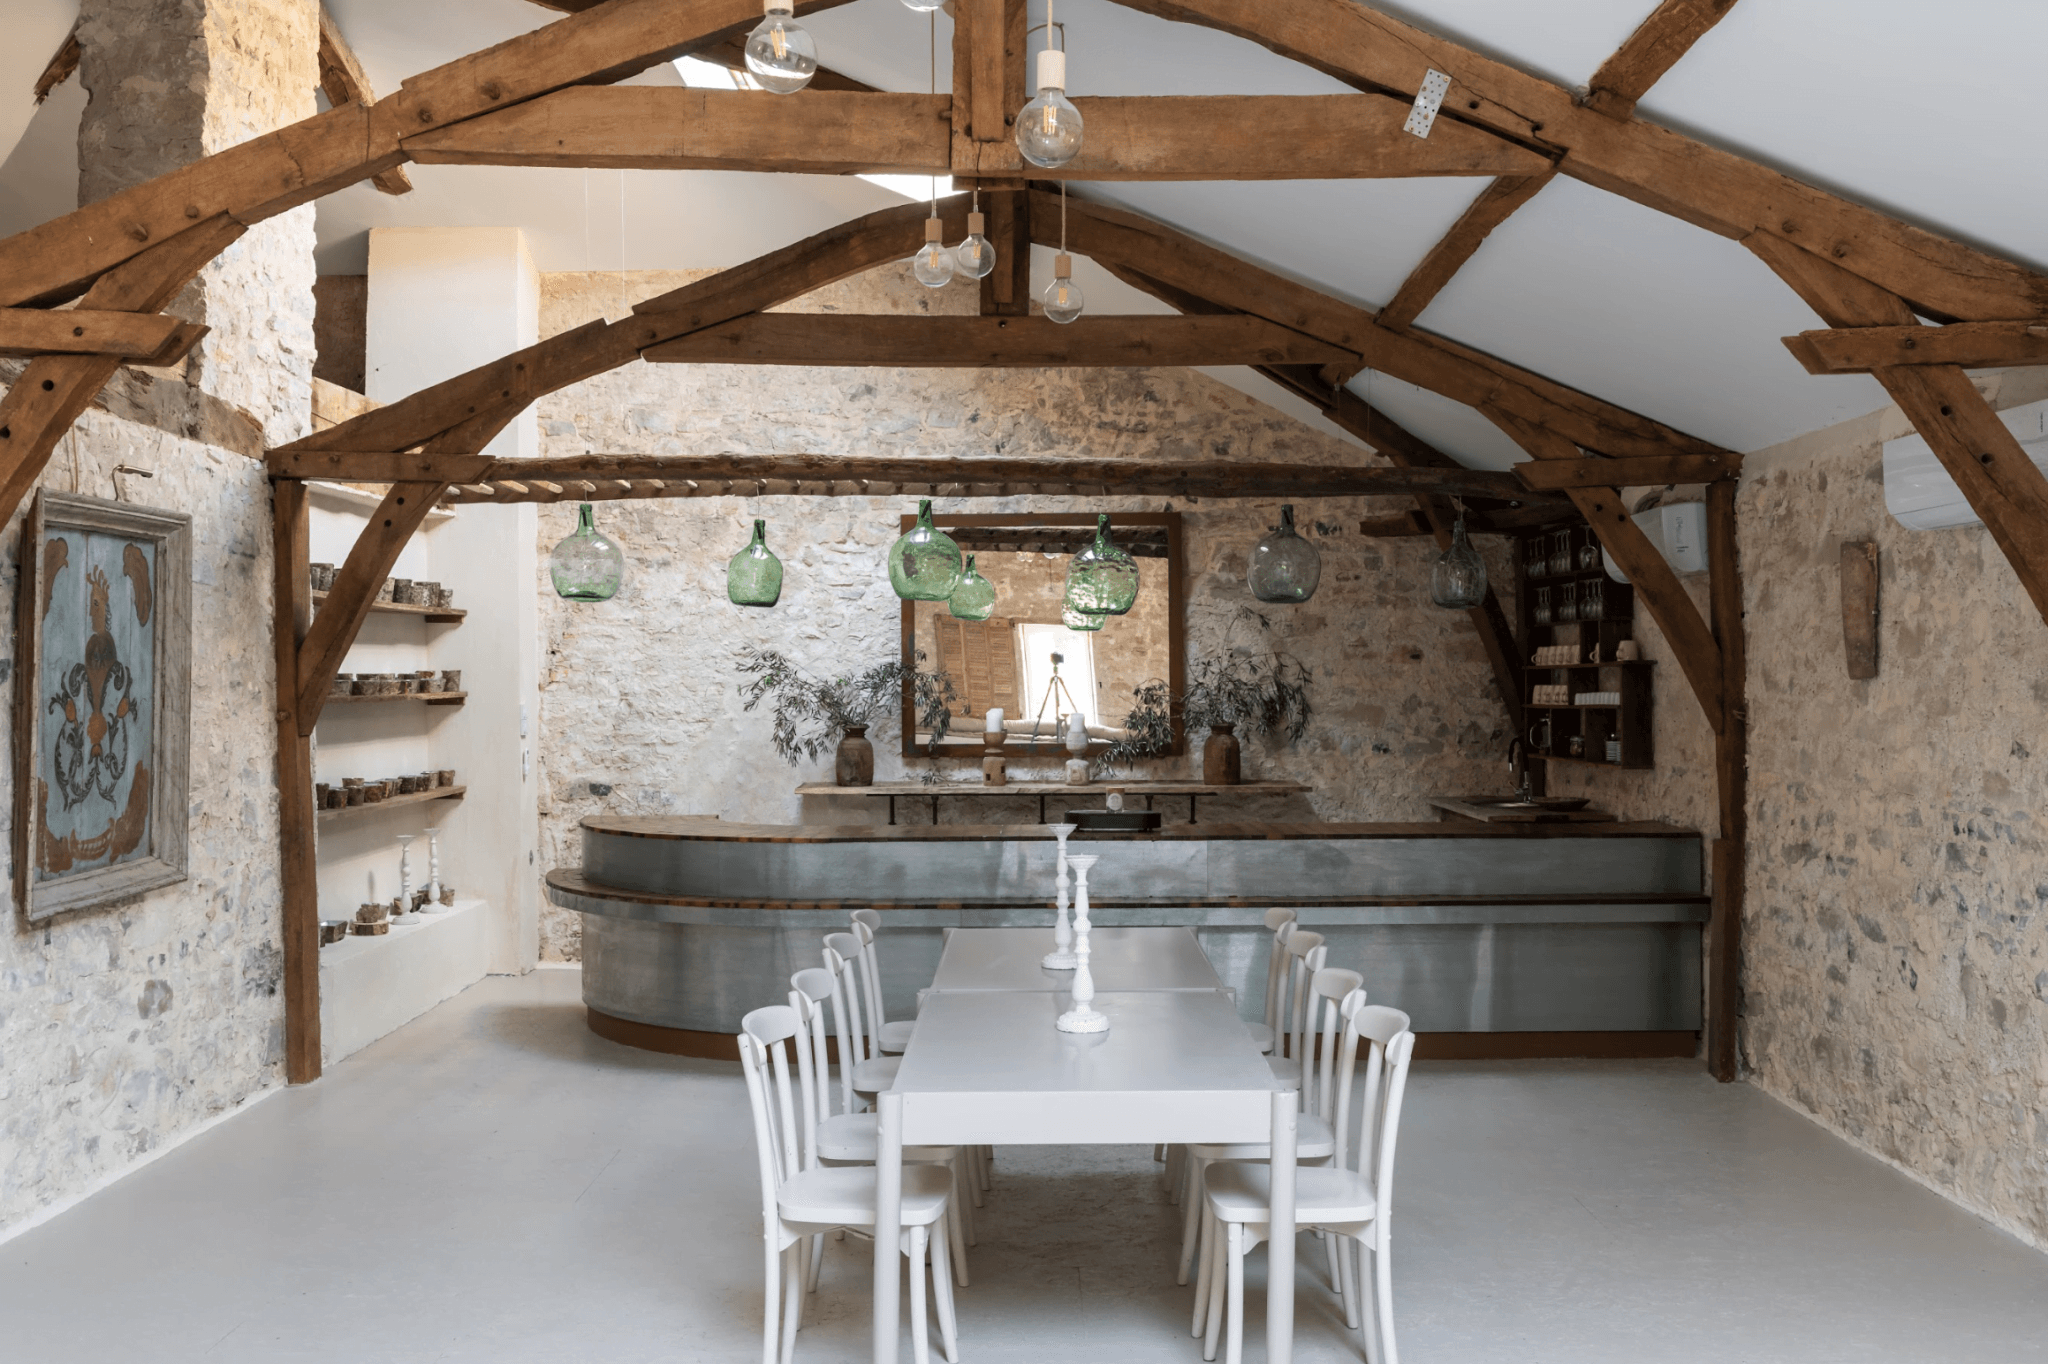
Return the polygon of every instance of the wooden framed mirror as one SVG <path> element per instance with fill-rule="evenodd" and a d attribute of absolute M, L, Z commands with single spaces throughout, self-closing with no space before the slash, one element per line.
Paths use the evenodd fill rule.
<path fill-rule="evenodd" d="M 945 602 L 902 602 L 903 756 L 979 760 L 988 708 L 1003 709 L 1010 755 L 1065 755 L 1057 720 L 1062 711 L 1080 710 L 1087 718 L 1093 755 L 1119 738 L 1137 686 L 1163 679 L 1177 698 L 1185 688 L 1185 577 L 1180 513 L 1110 513 L 1112 538 L 1140 565 L 1139 601 L 1128 615 L 1109 618 L 1100 632 L 1073 632 L 1060 623 L 1068 558 L 1093 540 L 1097 512 L 1032 514 L 934 516 L 934 522 L 976 558 L 977 570 L 997 587 L 995 613 L 985 622 L 969 622 L 952 617 Z M 950 733 L 933 754 L 930 731 L 919 729 L 909 678 L 921 653 L 925 672 L 946 672 L 956 688 Z M 1177 713 L 1171 755 L 1186 752 L 1185 736 Z M 915 524 L 915 516 L 903 517 L 905 532 Z"/>

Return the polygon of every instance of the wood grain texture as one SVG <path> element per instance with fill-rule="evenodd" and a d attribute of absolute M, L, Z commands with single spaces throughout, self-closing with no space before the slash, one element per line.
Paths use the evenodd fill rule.
<path fill-rule="evenodd" d="M 1664 0 L 1592 77 L 1584 105 L 1595 112 L 1623 122 L 1633 117 L 1637 102 L 1690 48 L 1732 8 L 1736 0 Z"/>
<path fill-rule="evenodd" d="M 34 103 L 40 107 L 51 93 L 74 74 L 82 57 L 82 48 L 74 28 L 51 58 L 35 82 L 32 90 Z"/>
<path fill-rule="evenodd" d="M 1636 457 L 1613 459 L 1545 459 L 1515 465 L 1513 472 L 1532 490 L 1550 491 L 1584 487 L 1616 487 L 1701 483 L 1739 477 L 1743 456 L 1730 452 L 1721 454 Z"/>
<path fill-rule="evenodd" d="M 1784 338 L 1784 344 L 1811 374 L 1867 373 L 1886 366 L 1941 365 L 1986 368 L 2048 364 L 2048 324 L 2021 322 L 1954 323 L 1937 328 L 1923 325 L 1873 326 L 1811 331 Z"/>
<path fill-rule="evenodd" d="M 296 702 L 299 648 L 312 616 L 306 595 L 309 523 L 305 485 L 282 480 L 273 484 L 273 587 L 281 900 L 287 1082 L 302 1085 L 320 1077 L 322 1066 L 319 999 L 317 854 L 311 742 L 299 725 Z"/>
<path fill-rule="evenodd" d="M 938 368 L 1147 367 L 1164 366 L 1322 364 L 1350 358 L 1342 349 L 1257 317 L 1086 316 L 1064 325 L 1042 317 L 949 317 L 771 313 L 744 317 L 645 349 L 641 358 L 656 363 L 741 364 Z"/>
<path fill-rule="evenodd" d="M 319 13 L 319 43 L 317 56 L 320 86 L 332 107 L 352 103 L 367 105 L 376 103 L 374 91 L 354 52 L 324 4 Z M 412 184 L 402 166 L 395 166 L 372 177 L 372 183 L 380 192 L 395 195 L 411 192 Z"/>
<path fill-rule="evenodd" d="M 1740 1068 L 1741 951 L 1747 851 L 1747 761 L 1746 644 L 1736 507 L 1736 485 L 1726 481 L 1710 484 L 1707 490 L 1709 576 L 1714 633 L 1720 656 L 1724 721 L 1715 738 L 1715 772 L 1720 835 L 1712 846 L 1713 893 L 1708 960 L 1708 1055 L 1710 1072 L 1723 1083 L 1736 1079 Z"/>
<path fill-rule="evenodd" d="M 1580 104 L 1572 90 L 1351 0 L 1294 0 L 1283 6 L 1264 0 L 1118 0 L 1129 8 L 1234 34 L 1360 88 L 1411 99 L 1430 68 L 1450 75 L 1453 84 L 1438 122 L 1470 123 L 1513 142 L 1559 156 L 1562 173 L 1734 239 L 1759 231 L 1838 263 L 1907 299 L 1926 317 L 1972 320 L 2038 317 L 2048 311 L 2048 276 L 1846 200 L 1738 155 L 1641 120 L 1620 121 Z"/>
<path fill-rule="evenodd" d="M 186 348 L 206 331 L 164 314 L 81 309 L 57 311 L 12 308 L 0 310 L 0 356 L 27 357 L 62 354 L 97 355 L 126 360 L 150 360 L 168 352 L 173 342 L 190 335 Z"/>
<path fill-rule="evenodd" d="M 1503 176 L 1487 187 L 1408 275 L 1392 300 L 1379 312 L 1379 325 L 1399 331 L 1411 325 L 1455 274 L 1470 260 L 1490 234 L 1554 178 L 1554 169 L 1548 168 L 1536 174 Z"/>
<path fill-rule="evenodd" d="M 1959 366 L 1883 366 L 1872 372 L 1909 417 L 1984 524 L 2044 619 L 2048 619 L 2048 481 Z M 1843 268 L 1759 233 L 1744 242 L 1834 328 L 1915 326 L 1909 303 Z"/>
<path fill-rule="evenodd" d="M 1839 568 L 1839 585 L 1847 675 L 1858 680 L 1875 678 L 1879 670 L 1879 548 L 1873 541 L 1845 541 L 1840 545 Z"/>

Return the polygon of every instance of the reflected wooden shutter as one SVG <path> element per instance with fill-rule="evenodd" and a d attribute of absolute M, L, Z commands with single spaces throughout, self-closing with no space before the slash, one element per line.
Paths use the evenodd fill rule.
<path fill-rule="evenodd" d="M 936 666 L 950 677 L 957 694 L 954 714 L 964 717 L 980 717 L 991 707 L 1000 706 L 1015 716 L 1019 697 L 1018 659 L 1013 622 L 997 617 L 984 622 L 968 622 L 946 615 L 933 617 L 933 634 L 937 647 Z"/>

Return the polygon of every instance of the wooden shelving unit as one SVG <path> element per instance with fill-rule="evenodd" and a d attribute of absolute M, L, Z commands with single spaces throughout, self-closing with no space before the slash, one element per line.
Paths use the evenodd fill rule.
<path fill-rule="evenodd" d="M 1616 661 L 1615 645 L 1634 636 L 1633 588 L 1609 579 L 1598 557 L 1598 543 L 1590 528 L 1582 525 L 1562 531 L 1535 532 L 1516 542 L 1522 572 L 1517 617 L 1529 692 L 1523 699 L 1531 730 L 1524 735 L 1531 756 L 1550 762 L 1610 768 L 1646 769 L 1654 766 L 1651 717 L 1653 660 Z M 1610 705 L 1540 704 L 1533 699 L 1536 686 L 1564 685 L 1571 696 L 1592 692 L 1619 693 L 1619 703 Z M 1540 666 L 1532 661 L 1538 649 L 1571 644 L 1577 658 L 1599 661 Z M 1583 602 L 1588 586 L 1598 594 L 1599 613 L 1581 619 L 1576 609 L 1564 620 L 1568 588 L 1573 605 Z M 1565 536 L 1564 555 L 1571 567 L 1552 572 L 1549 565 L 1558 557 L 1558 536 Z M 1607 744 L 1619 740 L 1619 760 L 1607 759 Z M 1530 738 L 1547 727 L 1549 743 L 1537 744 Z M 1579 740 L 1580 753 L 1571 753 L 1572 740 Z"/>
<path fill-rule="evenodd" d="M 468 694 L 465 690 L 456 692 L 408 693 L 385 695 L 330 695 L 327 699 L 328 704 L 349 704 L 407 702 L 422 702 L 428 705 L 462 705 Z"/>
<path fill-rule="evenodd" d="M 391 602 L 376 602 L 369 608 L 373 614 L 390 614 L 422 617 L 429 623 L 459 623 L 466 618 L 467 610 L 459 608 L 441 608 Z M 316 590 L 309 594 L 316 612 L 327 598 L 328 593 Z"/>
<path fill-rule="evenodd" d="M 466 785 L 458 784 L 453 786 L 436 788 L 430 791 L 398 795 L 375 803 L 318 810 L 317 815 L 322 820 L 359 815 L 438 800 L 460 800 L 466 792 Z"/>

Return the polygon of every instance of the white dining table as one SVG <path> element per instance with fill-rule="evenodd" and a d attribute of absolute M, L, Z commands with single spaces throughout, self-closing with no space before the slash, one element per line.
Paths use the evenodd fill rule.
<path fill-rule="evenodd" d="M 1272 1200 L 1267 1303 L 1267 1359 L 1275 1364 L 1291 1361 L 1294 1275 L 1294 1208 L 1298 1093 L 1277 1078 L 1243 1023 L 1228 992 L 1220 989 L 1122 989 L 1111 979 L 1101 982 L 1092 1006 L 1109 1017 L 1109 1030 L 1094 1034 L 1060 1033 L 1053 1020 L 1070 1005 L 1064 991 L 1044 988 L 935 990 L 927 995 L 892 1088 L 879 1094 L 876 1228 L 899 1226 L 903 1145 L 1272 1143 Z M 896 1364 L 900 1340 L 900 1257 L 878 1236 L 873 1283 L 875 1364 Z"/>
<path fill-rule="evenodd" d="M 950 928 L 931 989 L 935 991 L 978 991 L 1071 992 L 1075 971 L 1045 969 L 1041 959 L 1056 947 L 1053 928 Z M 1191 927 L 1099 927 L 1092 929 L 1090 970 L 1098 990 L 1119 991 L 1169 989 L 1221 990 L 1224 986 Z"/>

